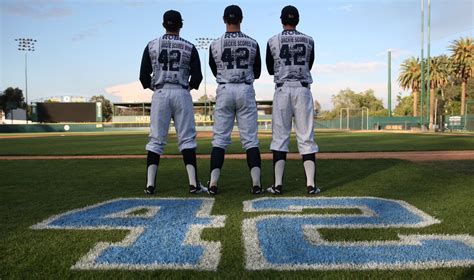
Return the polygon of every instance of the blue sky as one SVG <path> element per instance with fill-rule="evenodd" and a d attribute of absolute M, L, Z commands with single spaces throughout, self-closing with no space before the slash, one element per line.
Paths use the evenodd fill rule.
<path fill-rule="evenodd" d="M 196 37 L 218 37 L 226 30 L 221 18 L 224 8 L 231 4 L 238 4 L 245 14 L 241 30 L 259 41 L 264 56 L 267 39 L 281 30 L 279 15 L 283 6 L 293 4 L 300 10 L 300 23 L 297 29 L 314 37 L 316 45 L 316 59 L 313 71 L 314 85 L 312 89 L 313 94 L 326 110 L 331 108 L 331 96 L 340 90 L 348 87 L 360 91 L 371 88 L 386 104 L 387 82 L 387 50 L 392 48 L 392 92 L 394 104 L 397 92 L 402 92 L 396 83 L 400 62 L 411 56 L 420 56 L 420 18 L 421 0 L 409 0 L 293 1 L 266 0 L 240 1 L 187 1 L 183 0 L 167 1 L 118 1 L 106 0 L 94 1 L 78 0 L 72 1 L 50 0 L 19 1 L 3 0 L 0 5 L 1 66 L 0 73 L 0 89 L 10 86 L 24 88 L 24 55 L 18 51 L 15 38 L 30 37 L 38 40 L 35 52 L 28 56 L 28 94 L 30 100 L 52 96 L 73 95 L 90 97 L 101 93 L 114 101 L 151 101 L 151 92 L 142 90 L 138 81 L 139 68 L 142 52 L 148 41 L 163 34 L 162 15 L 168 8 L 180 11 L 185 21 L 181 36 L 193 42 Z M 447 47 L 451 41 L 462 36 L 474 36 L 473 2 L 469 0 L 432 0 L 432 12 L 431 55 L 448 53 Z M 272 78 L 265 72 L 255 84 L 257 99 L 271 99 L 273 92 Z M 207 67 L 207 94 L 214 94 L 216 86 L 213 76 Z M 204 93 L 204 83 L 199 90 L 191 92 L 195 99 Z M 201 61 L 208 54 L 200 51 Z"/>

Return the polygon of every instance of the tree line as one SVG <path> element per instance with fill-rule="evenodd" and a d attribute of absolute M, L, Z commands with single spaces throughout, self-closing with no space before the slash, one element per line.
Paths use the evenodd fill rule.
<path fill-rule="evenodd" d="M 441 97 L 444 110 L 457 115 L 464 115 L 466 111 L 466 102 L 468 95 L 467 87 L 474 73 L 474 45 L 473 38 L 466 37 L 454 40 L 448 48 L 450 55 L 443 55 L 432 57 L 428 61 L 424 58 L 424 76 L 427 77 L 429 72 L 429 85 L 427 79 L 423 85 L 421 79 L 422 70 L 420 57 L 412 57 L 407 59 L 402 63 L 398 80 L 399 85 L 406 90 L 411 90 L 412 94 L 411 100 L 412 104 L 412 112 L 413 116 L 421 116 L 420 108 L 422 103 L 425 106 L 429 107 L 429 122 L 431 127 L 434 122 L 437 100 Z M 426 100 L 420 100 L 421 87 L 424 86 L 429 96 L 430 104 L 425 104 Z M 451 93 L 455 89 L 459 89 L 458 94 L 450 94 L 446 96 L 446 89 L 450 88 L 448 92 Z M 459 100 L 459 107 L 453 104 Z"/>
<path fill-rule="evenodd" d="M 468 37 L 454 40 L 448 48 L 450 55 L 441 55 L 424 60 L 425 81 L 424 85 L 430 97 L 429 112 L 429 119 L 430 127 L 434 124 L 435 112 L 446 115 L 464 115 L 466 111 L 466 101 L 474 96 L 474 82 L 472 78 L 474 73 L 474 47 L 473 38 Z M 397 81 L 402 89 L 411 91 L 411 95 L 402 97 L 401 92 L 397 97 L 397 103 L 393 112 L 393 116 L 421 116 L 420 108 L 423 101 L 424 111 L 427 109 L 426 96 L 421 101 L 421 60 L 415 56 L 403 61 Z M 341 108 L 361 109 L 363 107 L 369 108 L 371 116 L 387 116 L 387 110 L 383 106 L 382 100 L 375 97 L 371 89 L 357 93 L 348 88 L 332 96 L 333 110 L 320 112 L 318 118 L 323 119 L 334 119 L 338 117 Z M 428 63 L 430 80 L 429 85 L 427 81 L 428 71 Z"/>

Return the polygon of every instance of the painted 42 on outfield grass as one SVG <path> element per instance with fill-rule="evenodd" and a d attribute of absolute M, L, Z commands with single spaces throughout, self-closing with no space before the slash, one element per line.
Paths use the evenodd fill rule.
<path fill-rule="evenodd" d="M 274 198 L 265 197 L 243 202 L 243 212 L 282 212 L 286 214 L 267 214 L 242 220 L 242 237 L 245 249 L 245 267 L 249 270 L 321 270 L 344 269 L 358 270 L 375 269 L 424 269 L 441 267 L 470 266 L 474 264 L 474 238 L 468 235 L 399 235 L 399 241 L 327 242 L 317 230 L 327 228 L 355 229 L 360 228 L 421 228 L 435 224 L 439 221 L 406 202 L 372 197 L 324 197 L 312 198 L 296 197 Z M 80 270 L 109 269 L 143 270 L 172 269 L 217 270 L 221 254 L 221 243 L 204 241 L 200 238 L 203 228 L 225 227 L 225 216 L 210 216 L 214 198 L 129 198 L 108 201 L 55 216 L 31 227 L 35 229 L 105 230 L 129 230 L 129 234 L 122 241 L 115 243 L 99 242 L 71 268 Z M 360 214 L 335 214 L 331 215 L 309 214 L 297 214 L 304 209 L 358 209 Z"/>

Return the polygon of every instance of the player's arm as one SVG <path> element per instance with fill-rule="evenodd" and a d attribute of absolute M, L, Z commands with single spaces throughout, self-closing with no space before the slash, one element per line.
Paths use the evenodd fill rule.
<path fill-rule="evenodd" d="M 274 75 L 274 61 L 269 44 L 267 42 L 266 57 L 266 62 L 267 70 L 270 75 Z"/>
<path fill-rule="evenodd" d="M 260 77 L 261 73 L 261 58 L 259 46 L 257 43 L 256 55 L 253 68 L 254 74 L 254 78 L 257 79 Z"/>
<path fill-rule="evenodd" d="M 310 55 L 309 66 L 309 70 L 311 70 L 315 59 L 315 56 L 314 43 L 315 42 L 311 41 L 312 49 Z"/>
<path fill-rule="evenodd" d="M 148 88 L 152 90 L 151 79 L 151 75 L 153 71 L 152 66 L 151 60 L 150 58 L 148 45 L 147 45 L 143 53 L 140 70 L 140 74 L 139 79 L 144 89 Z"/>
<path fill-rule="evenodd" d="M 189 84 L 189 88 L 192 89 L 198 89 L 201 82 L 203 78 L 201 70 L 200 60 L 199 55 L 197 50 L 193 45 L 190 62 L 190 74 L 191 78 Z"/>
<path fill-rule="evenodd" d="M 209 48 L 209 65 L 214 76 L 216 77 L 217 75 L 217 66 L 213 56 L 211 46 Z"/>

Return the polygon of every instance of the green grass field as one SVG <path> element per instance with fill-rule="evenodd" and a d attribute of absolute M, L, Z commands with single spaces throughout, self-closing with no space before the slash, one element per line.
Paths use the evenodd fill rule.
<path fill-rule="evenodd" d="M 0 139 L 0 155 L 102 155 L 125 154 L 145 154 L 144 147 L 148 140 L 147 134 L 123 134 L 103 135 L 99 134 L 93 135 L 87 134 L 83 135 L 43 137 L 36 138 Z M 380 133 L 316 132 L 316 140 L 322 152 L 350 152 L 373 151 L 423 151 L 446 150 L 474 150 L 474 136 L 458 135 Z M 198 153 L 209 154 L 211 150 L 211 137 L 199 138 Z M 177 141 L 175 136 L 171 135 L 165 150 L 165 154 L 178 154 Z M 263 133 L 260 138 L 262 152 L 268 152 L 271 140 L 271 134 Z M 228 148 L 227 153 L 244 153 L 238 138 L 234 138 L 232 145 Z M 289 151 L 297 152 L 295 138 L 293 135 Z"/>
<path fill-rule="evenodd" d="M 0 279 L 57 279 L 72 278 L 119 279 L 144 278 L 179 279 L 198 278 L 315 279 L 473 279 L 474 268 L 441 268 L 435 269 L 390 271 L 380 270 L 358 271 L 341 270 L 329 271 L 298 271 L 294 272 L 268 271 L 252 272 L 245 270 L 241 229 L 242 219 L 257 215 L 253 213 L 242 213 L 242 202 L 256 197 L 249 193 L 248 173 L 245 161 L 229 160 L 225 162 L 220 184 L 221 192 L 215 199 L 212 215 L 227 215 L 225 228 L 203 230 L 202 239 L 210 241 L 219 241 L 222 245 L 222 256 L 217 272 L 206 272 L 182 270 L 132 271 L 121 270 L 103 271 L 76 271 L 69 268 L 95 244 L 101 241 L 118 242 L 125 237 L 127 231 L 81 230 L 33 230 L 28 227 L 49 217 L 63 212 L 119 197 L 145 197 L 142 191 L 144 180 L 144 160 L 107 160 L 0 161 L 1 178 L 0 183 L 0 252 Z M 319 182 L 324 188 L 323 196 L 371 196 L 403 200 L 443 222 L 421 229 L 353 229 L 321 230 L 323 237 L 331 241 L 396 240 L 398 234 L 474 234 L 472 199 L 474 192 L 474 161 L 413 163 L 394 160 L 324 160 L 319 163 Z M 181 159 L 164 159 L 161 163 L 158 177 L 159 187 L 156 197 L 188 197 L 185 173 Z M 300 161 L 288 161 L 285 180 L 285 196 L 304 196 L 304 177 Z M 263 161 L 263 185 L 271 184 L 271 161 Z M 209 161 L 199 160 L 199 172 L 203 180 L 207 179 Z M 347 213 L 348 211 L 327 210 L 316 213 Z M 207 197 L 204 193 L 198 197 Z"/>
<path fill-rule="evenodd" d="M 130 271 L 126 270 L 97 271 L 79 271 L 69 269 L 98 242 L 120 242 L 129 232 L 124 230 L 33 230 L 29 227 L 57 214 L 116 198 L 144 197 L 145 160 L 104 159 L 100 160 L 40 160 L 0 161 L 0 279 L 13 279 L 90 278 L 99 279 L 122 278 L 136 278 L 186 279 L 191 278 L 298 279 L 474 279 L 474 267 L 441 268 L 416 270 L 378 270 L 358 271 L 344 270 L 318 271 L 249 271 L 245 269 L 242 235 L 242 223 L 244 219 L 258 216 L 258 213 L 244 213 L 242 202 L 256 198 L 250 192 L 250 181 L 245 160 L 226 160 L 220 182 L 220 194 L 216 196 L 211 215 L 226 215 L 225 228 L 204 229 L 201 239 L 208 241 L 219 241 L 222 246 L 222 257 L 216 272 L 185 270 Z M 333 197 L 344 196 L 370 196 L 405 201 L 441 221 L 441 223 L 422 228 L 362 229 L 321 229 L 322 236 L 329 241 L 357 241 L 398 240 L 397 234 L 474 234 L 473 206 L 474 188 L 474 161 L 426 162 L 418 163 L 396 160 L 319 160 L 318 165 L 318 180 L 323 189 L 321 196 Z M 82 135 L 8 139 L 0 139 L 0 155 L 90 155 L 145 154 L 144 148 L 148 135 L 143 134 Z M 474 150 L 474 137 L 448 135 L 376 133 L 317 132 L 316 136 L 321 152 L 380 151 Z M 187 177 L 181 159 L 162 159 L 158 176 L 158 190 L 155 198 L 187 197 Z M 306 196 L 304 174 L 300 160 L 290 161 L 286 166 L 284 197 Z M 268 187 L 272 182 L 272 161 L 262 161 L 262 184 Z M 329 209 L 325 210 L 305 210 L 306 213 L 332 214 L 359 213 L 356 209 Z M 209 160 L 198 160 L 200 177 L 203 182 L 208 180 Z M 210 153 L 210 138 L 199 138 L 199 153 Z M 178 154 L 176 138 L 171 135 L 166 154 Z M 271 139 L 269 134 L 261 134 L 261 150 L 266 153 Z M 227 153 L 243 153 L 237 137 Z M 291 151 L 297 152 L 294 137 L 291 144 Z M 208 197 L 205 193 L 196 197 Z"/>

